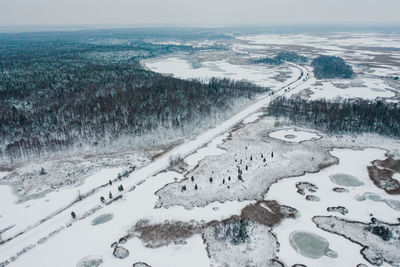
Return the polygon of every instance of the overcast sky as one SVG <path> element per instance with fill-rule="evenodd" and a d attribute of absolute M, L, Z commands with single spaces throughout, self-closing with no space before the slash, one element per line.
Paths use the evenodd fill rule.
<path fill-rule="evenodd" d="M 212 26 L 264 24 L 318 24 L 322 23 L 327 24 L 351 23 L 368 24 L 400 24 L 400 0 L 0 0 L 0 25 L 30 25 L 34 24 L 45 25 L 94 24 L 140 24 L 194 26 Z"/>

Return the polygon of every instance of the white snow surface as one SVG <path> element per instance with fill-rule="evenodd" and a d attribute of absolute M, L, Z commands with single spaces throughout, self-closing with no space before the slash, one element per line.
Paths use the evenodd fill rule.
<path fill-rule="evenodd" d="M 200 68 L 193 68 L 193 67 L 188 60 L 176 57 L 172 57 L 168 58 L 163 58 L 144 63 L 145 66 L 153 71 L 165 74 L 171 74 L 175 77 L 186 79 L 198 79 L 204 81 L 206 81 L 213 77 L 220 78 L 229 78 L 235 80 L 248 80 L 260 86 L 264 86 L 273 89 L 280 88 L 282 83 L 275 80 L 273 77 L 279 74 L 278 67 L 273 67 L 265 65 L 240 65 L 232 64 L 226 61 L 210 61 L 202 62 Z M 292 82 L 300 75 L 300 70 L 289 64 L 287 66 L 291 74 L 291 78 L 285 82 L 289 83 Z"/>
<path fill-rule="evenodd" d="M 251 123 L 257 120 L 260 116 L 264 114 L 265 113 L 259 112 L 255 112 L 257 113 L 254 113 L 249 116 L 243 120 L 243 123 L 246 124 Z"/>
<path fill-rule="evenodd" d="M 394 179 L 400 182 L 400 173 L 394 173 L 392 177 Z"/>
<path fill-rule="evenodd" d="M 1 235 L 2 239 L 4 240 L 15 235 L 24 230 L 28 227 L 38 222 L 49 215 L 55 213 L 61 208 L 74 201 L 78 198 L 79 193 L 83 194 L 88 192 L 93 188 L 108 183 L 109 179 L 115 178 L 122 168 L 114 168 L 112 169 L 104 169 L 89 177 L 80 185 L 62 189 L 46 194 L 46 196 L 36 199 L 20 202 L 18 195 L 15 194 L 10 186 L 6 185 L 0 185 L 0 194 L 1 198 L 0 213 L 0 229 L 10 226 L 15 225 L 15 226 Z"/>

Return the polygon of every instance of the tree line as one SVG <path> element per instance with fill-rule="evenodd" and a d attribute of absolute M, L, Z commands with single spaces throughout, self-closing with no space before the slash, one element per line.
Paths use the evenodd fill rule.
<path fill-rule="evenodd" d="M 289 122 L 298 125 L 324 130 L 330 133 L 348 133 L 352 134 L 371 133 L 375 133 L 390 137 L 400 138 L 400 110 L 397 103 L 390 103 L 379 100 L 373 101 L 360 99 L 354 100 L 338 100 L 331 102 L 324 99 L 311 101 L 298 98 L 289 98 L 281 97 L 274 100 L 269 106 L 268 111 L 270 115 L 285 119 Z"/>

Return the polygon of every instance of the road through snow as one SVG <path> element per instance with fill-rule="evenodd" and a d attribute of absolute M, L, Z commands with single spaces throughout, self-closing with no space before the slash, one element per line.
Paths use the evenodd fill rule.
<path fill-rule="evenodd" d="M 269 93 L 258 98 L 256 102 L 251 105 L 228 120 L 198 136 L 195 139 L 174 148 L 147 165 L 133 172 L 126 178 L 119 182 L 126 189 L 137 187 L 145 180 L 165 170 L 169 167 L 171 157 L 179 157 L 183 158 L 191 154 L 217 137 L 227 132 L 247 117 L 261 108 L 266 106 L 274 99 L 287 93 L 292 92 L 309 77 L 308 70 L 304 67 L 289 63 L 293 67 L 300 69 L 301 75 L 295 80 L 276 91 L 271 96 Z M 23 233 L 14 237 L 9 241 L 0 246 L 0 264 L 8 262 L 12 262 L 19 257 L 19 253 L 23 252 L 27 248 L 34 249 L 42 244 L 41 240 L 46 237 L 64 230 L 74 228 L 75 223 L 67 227 L 71 222 L 71 216 L 70 214 L 72 210 L 76 212 L 78 218 L 83 217 L 84 214 L 96 208 L 101 210 L 105 207 L 100 204 L 99 200 L 101 196 L 108 196 L 109 186 L 101 189 L 84 199 L 75 203 L 70 207 L 61 211 L 43 222 L 37 224 L 33 227 L 29 228 Z M 123 191 L 121 194 L 127 193 Z M 97 209 L 96 213 L 100 213 Z"/>

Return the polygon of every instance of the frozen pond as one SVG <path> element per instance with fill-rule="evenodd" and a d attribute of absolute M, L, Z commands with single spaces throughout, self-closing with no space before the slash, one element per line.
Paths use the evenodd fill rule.
<path fill-rule="evenodd" d="M 302 231 L 295 231 L 290 234 L 289 240 L 290 244 L 294 249 L 298 253 L 306 257 L 314 259 L 318 259 L 323 256 L 327 256 L 333 258 L 337 258 L 337 253 L 329 248 L 329 242 L 324 238 L 320 236 L 310 232 Z"/>
<path fill-rule="evenodd" d="M 357 201 L 361 201 L 370 200 L 376 202 L 382 202 L 389 206 L 391 208 L 397 211 L 400 211 L 400 201 L 398 200 L 388 199 L 384 198 L 377 194 L 370 192 L 363 193 L 365 194 L 355 196 L 355 198 Z"/>
<path fill-rule="evenodd" d="M 329 176 L 331 181 L 336 184 L 341 186 L 354 187 L 361 186 L 365 184 L 357 178 L 351 175 L 346 174 L 342 173 L 338 173 Z"/>
<path fill-rule="evenodd" d="M 293 128 L 289 129 L 286 129 L 275 131 L 269 134 L 270 137 L 284 141 L 298 143 L 304 141 L 312 140 L 316 140 L 321 138 L 321 136 L 315 133 L 311 132 L 298 130 Z"/>
<path fill-rule="evenodd" d="M 91 224 L 94 226 L 99 224 L 103 224 L 113 219 L 113 214 L 111 213 L 109 214 L 103 214 L 99 216 L 92 220 Z"/>

